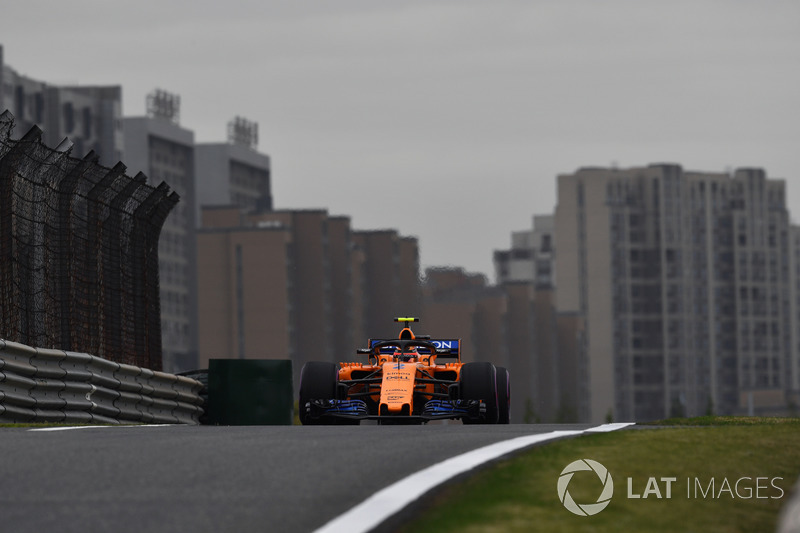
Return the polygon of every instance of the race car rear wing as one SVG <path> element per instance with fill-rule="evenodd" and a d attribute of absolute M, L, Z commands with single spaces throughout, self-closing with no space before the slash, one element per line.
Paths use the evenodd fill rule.
<path fill-rule="evenodd" d="M 451 358 L 460 359 L 460 339 L 425 339 L 426 341 L 431 343 L 436 347 L 437 351 L 436 356 L 444 358 Z M 397 339 L 370 339 L 369 344 L 370 350 L 377 344 L 383 342 L 390 342 Z M 392 346 L 380 347 L 380 353 L 385 354 L 393 354 L 395 350 Z M 421 336 L 419 336 L 420 340 L 422 340 Z"/>

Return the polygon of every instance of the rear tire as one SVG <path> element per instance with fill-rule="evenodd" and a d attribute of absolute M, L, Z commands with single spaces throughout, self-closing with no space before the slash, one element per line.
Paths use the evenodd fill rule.
<path fill-rule="evenodd" d="M 311 400 L 336 399 L 336 390 L 338 379 L 338 369 L 334 363 L 322 362 L 308 362 L 302 367 L 300 380 L 299 403 L 299 414 L 300 422 L 304 425 L 319 425 L 329 423 L 325 422 L 320 419 L 312 419 L 307 416 L 305 405 Z"/>
<path fill-rule="evenodd" d="M 508 370 L 502 367 L 496 367 L 496 383 L 498 402 L 499 417 L 498 424 L 510 424 L 510 376 Z"/>
<path fill-rule="evenodd" d="M 464 363 L 461 369 L 460 382 L 460 398 L 466 400 L 482 400 L 486 405 L 485 415 L 476 419 L 462 418 L 463 424 L 471 424 L 475 423 L 492 424 L 498 423 L 499 416 L 496 371 L 495 367 L 491 363 L 485 362 Z"/>

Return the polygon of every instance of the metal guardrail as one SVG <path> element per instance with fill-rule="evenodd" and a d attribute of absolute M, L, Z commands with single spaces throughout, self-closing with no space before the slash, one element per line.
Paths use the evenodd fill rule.
<path fill-rule="evenodd" d="M 89 354 L 31 347 L 18 343 L 0 339 L 0 422 L 49 422 L 118 424 L 132 423 L 199 424 L 203 400 L 199 395 L 203 383 L 190 378 L 113 362 Z"/>

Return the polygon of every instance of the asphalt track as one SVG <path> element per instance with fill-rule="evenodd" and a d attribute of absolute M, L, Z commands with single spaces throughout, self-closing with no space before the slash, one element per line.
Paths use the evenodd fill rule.
<path fill-rule="evenodd" d="M 593 425 L 527 425 L 467 426 L 454 424 L 418 426 L 278 426 L 214 427 L 204 426 L 104 427 L 42 432 L 19 428 L 1 429 L 0 480 L 1 530 L 20 533 L 113 531 L 118 532 L 308 532 L 318 529 L 382 489 L 414 473 L 449 458 L 494 443 L 526 435 L 587 429 Z"/>

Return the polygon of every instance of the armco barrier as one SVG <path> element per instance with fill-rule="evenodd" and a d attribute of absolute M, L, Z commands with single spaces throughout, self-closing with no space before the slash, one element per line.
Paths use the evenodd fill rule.
<path fill-rule="evenodd" d="M 144 423 L 198 424 L 203 400 L 198 394 L 203 386 L 200 382 L 189 378 L 113 362 L 89 354 L 37 348 L 0 339 L 0 422 L 29 422 L 106 423 L 113 424 L 137 422 Z"/>

